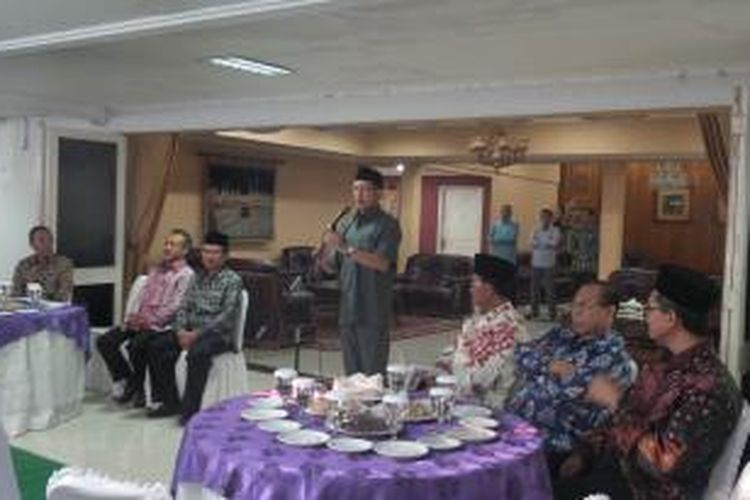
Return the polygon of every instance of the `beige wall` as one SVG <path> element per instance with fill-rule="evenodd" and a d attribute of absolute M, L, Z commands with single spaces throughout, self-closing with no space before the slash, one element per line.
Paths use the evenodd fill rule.
<path fill-rule="evenodd" d="M 699 156 L 704 154 L 700 130 L 694 117 L 638 119 L 618 117 L 596 119 L 570 119 L 564 122 L 524 122 L 504 127 L 509 134 L 530 138 L 529 155 L 537 158 L 571 156 L 575 157 L 588 156 Z M 492 124 L 469 127 L 432 127 L 407 130 L 393 126 L 364 129 L 339 129 L 322 131 L 308 128 L 293 128 L 265 134 L 236 131 L 227 136 L 303 148 L 307 148 L 381 159 L 420 158 L 468 158 L 468 145 L 477 135 L 492 132 Z"/>
<path fill-rule="evenodd" d="M 486 175 L 492 178 L 491 207 L 491 218 L 498 216 L 502 204 L 509 203 L 513 205 L 516 218 L 520 224 L 519 250 L 528 250 L 531 232 L 536 223 L 539 210 L 544 207 L 556 208 L 557 203 L 560 166 L 556 164 L 529 164 L 527 165 L 516 165 L 502 170 L 500 175 L 494 175 L 478 172 L 475 166 L 467 165 L 463 167 L 431 165 L 407 169 L 402 180 L 402 211 L 401 220 L 403 235 L 399 261 L 402 269 L 408 256 L 419 252 L 419 225 L 421 218 L 422 177 L 426 175 Z"/>
<path fill-rule="evenodd" d="M 265 259 L 275 259 L 283 247 L 293 245 L 317 245 L 324 228 L 350 199 L 350 183 L 357 167 L 353 161 L 325 160 L 290 155 L 281 159 L 282 163 L 276 168 L 275 229 L 275 239 L 263 242 L 236 244 L 232 250 L 232 256 Z M 198 145 L 190 141 L 183 141 L 179 155 L 177 173 L 170 183 L 164 209 L 150 253 L 153 258 L 158 258 L 161 248 L 161 239 L 172 227 L 187 228 L 198 242 L 203 232 L 203 212 L 202 195 L 204 158 L 198 155 Z"/>

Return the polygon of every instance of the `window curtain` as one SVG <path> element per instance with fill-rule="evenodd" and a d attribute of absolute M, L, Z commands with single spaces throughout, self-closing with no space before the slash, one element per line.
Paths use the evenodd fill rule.
<path fill-rule="evenodd" d="M 177 134 L 152 136 L 135 136 L 132 140 L 129 186 L 129 203 L 126 236 L 125 289 L 129 289 L 130 285 L 137 275 L 146 271 L 149 250 L 153 242 L 162 213 L 170 184 L 177 168 L 179 148 L 179 138 Z"/>
<path fill-rule="evenodd" d="M 728 189 L 729 163 L 727 132 L 726 127 L 719 114 L 715 113 L 698 113 L 698 119 L 705 148 L 718 188 L 720 195 L 725 203 L 727 201 Z"/>

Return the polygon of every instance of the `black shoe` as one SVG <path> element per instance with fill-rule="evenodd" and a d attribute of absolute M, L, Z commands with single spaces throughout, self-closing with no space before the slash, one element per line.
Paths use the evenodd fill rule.
<path fill-rule="evenodd" d="M 138 391 L 134 399 L 133 406 L 136 408 L 144 408 L 146 405 L 146 400 L 145 395 L 142 391 Z"/>
<path fill-rule="evenodd" d="M 123 395 L 119 397 L 113 399 L 119 404 L 125 404 L 129 402 L 135 395 L 137 391 L 135 387 L 128 383 L 123 394 Z"/>
<path fill-rule="evenodd" d="M 147 416 L 150 418 L 161 418 L 174 416 L 179 413 L 179 409 L 175 407 L 165 406 L 161 406 L 157 408 L 148 411 Z"/>

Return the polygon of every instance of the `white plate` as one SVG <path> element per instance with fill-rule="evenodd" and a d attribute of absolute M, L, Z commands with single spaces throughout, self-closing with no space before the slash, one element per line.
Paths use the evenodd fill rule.
<path fill-rule="evenodd" d="M 459 418 L 472 417 L 489 417 L 492 415 L 492 411 L 488 408 L 482 406 L 465 404 L 467 405 L 456 405 L 453 409 L 453 415 Z"/>
<path fill-rule="evenodd" d="M 426 456 L 429 452 L 429 448 L 424 444 L 415 441 L 397 440 L 385 441 L 377 443 L 374 447 L 375 452 L 383 456 L 399 459 L 417 459 Z"/>
<path fill-rule="evenodd" d="M 282 419 L 288 416 L 288 411 L 281 409 L 259 408 L 251 408 L 242 412 L 241 417 L 244 419 L 254 421 L 261 421 L 265 420 Z"/>
<path fill-rule="evenodd" d="M 281 408 L 284 406 L 284 402 L 282 398 L 278 396 L 269 396 L 255 399 L 250 402 L 250 407 L 260 409 L 262 408 L 267 409 L 272 409 Z"/>
<path fill-rule="evenodd" d="M 368 451 L 373 448 L 373 444 L 370 440 L 342 437 L 334 438 L 327 442 L 327 447 L 332 450 L 345 453 L 360 453 Z"/>
<path fill-rule="evenodd" d="M 498 421 L 494 419 L 485 417 L 467 417 L 459 420 L 459 424 L 470 427 L 477 427 L 490 429 L 494 429 L 500 426 Z"/>
<path fill-rule="evenodd" d="M 306 429 L 307 430 L 300 430 L 279 434 L 277 436 L 277 440 L 285 444 L 293 446 L 308 447 L 318 446 L 324 444 L 330 440 L 330 435 L 324 432 Z"/>
<path fill-rule="evenodd" d="M 491 441 L 497 438 L 498 434 L 493 430 L 484 428 L 459 426 L 445 432 L 446 435 L 461 440 L 461 441 L 470 443 L 485 442 Z"/>
<path fill-rule="evenodd" d="M 264 431 L 275 433 L 282 433 L 295 431 L 300 429 L 303 425 L 298 422 L 290 420 L 280 419 L 274 419 L 272 420 L 266 420 L 259 423 L 258 428 Z"/>
<path fill-rule="evenodd" d="M 447 451 L 456 449 L 461 447 L 462 443 L 459 439 L 441 434 L 428 434 L 418 439 L 419 442 L 426 445 L 431 449 L 439 451 Z"/>

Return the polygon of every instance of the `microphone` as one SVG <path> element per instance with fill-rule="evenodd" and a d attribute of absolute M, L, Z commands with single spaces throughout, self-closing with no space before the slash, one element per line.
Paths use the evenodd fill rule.
<path fill-rule="evenodd" d="M 341 209 L 341 210 L 337 215 L 334 220 L 330 223 L 329 228 L 331 231 L 335 231 L 336 227 L 342 218 L 348 214 L 351 210 L 351 206 L 346 206 Z"/>

